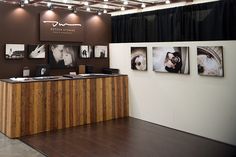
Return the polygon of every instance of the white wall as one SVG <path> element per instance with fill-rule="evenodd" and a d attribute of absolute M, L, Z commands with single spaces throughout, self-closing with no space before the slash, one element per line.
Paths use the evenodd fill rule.
<path fill-rule="evenodd" d="M 236 41 L 217 41 L 213 42 L 173 42 L 151 43 L 126 43 L 110 44 L 110 66 L 113 68 L 119 68 L 121 73 L 128 74 L 129 78 L 130 111 L 130 116 L 183 131 L 231 144 L 236 145 L 236 63 Z M 190 75 L 186 75 L 165 73 L 160 73 L 152 71 L 152 46 L 190 46 Z M 199 76 L 197 72 L 197 46 L 223 46 L 224 52 L 224 71 L 225 75 L 223 78 L 213 77 Z M 148 46 L 148 71 L 144 72 L 131 70 L 130 59 L 131 57 L 130 46 Z"/>

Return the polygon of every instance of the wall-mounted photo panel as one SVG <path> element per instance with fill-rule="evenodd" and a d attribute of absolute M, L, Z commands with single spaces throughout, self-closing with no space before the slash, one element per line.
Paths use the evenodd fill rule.
<path fill-rule="evenodd" d="M 28 47 L 28 51 L 29 55 L 28 56 L 29 58 L 38 59 L 43 59 L 45 58 L 46 50 L 46 45 L 44 44 L 39 44 L 37 45 L 29 45 Z"/>
<path fill-rule="evenodd" d="M 91 58 L 93 56 L 94 52 L 94 46 L 90 45 L 88 45 L 88 50 Z"/>
<path fill-rule="evenodd" d="M 94 49 L 95 53 L 94 51 L 94 57 L 97 58 L 107 58 L 108 56 L 108 50 L 107 46 L 95 46 Z"/>
<path fill-rule="evenodd" d="M 89 46 L 87 45 L 81 45 L 80 48 L 80 58 L 91 58 L 91 52 L 89 50 Z"/>
<path fill-rule="evenodd" d="M 223 47 L 221 46 L 201 46 L 197 47 L 197 57 L 198 73 L 199 75 L 208 76 L 215 76 L 222 77 L 224 76 L 223 63 Z"/>
<path fill-rule="evenodd" d="M 20 59 L 24 58 L 25 45 L 23 44 L 6 44 L 5 53 L 5 58 L 8 59 Z"/>
<path fill-rule="evenodd" d="M 133 70 L 146 71 L 147 69 L 147 47 L 131 47 L 131 69 Z"/>
<path fill-rule="evenodd" d="M 48 56 L 49 58 L 49 62 L 50 68 L 68 68 L 75 67 L 76 65 L 76 53 L 78 52 L 78 48 L 77 46 L 63 45 L 49 45 L 49 52 Z"/>
<path fill-rule="evenodd" d="M 184 74 L 188 74 L 190 73 L 189 64 L 189 48 L 187 47 L 154 47 L 152 48 L 153 54 L 153 71 L 160 72 L 175 73 Z"/>

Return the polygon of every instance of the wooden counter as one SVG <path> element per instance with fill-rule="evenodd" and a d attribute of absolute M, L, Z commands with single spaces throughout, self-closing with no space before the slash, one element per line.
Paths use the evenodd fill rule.
<path fill-rule="evenodd" d="M 10 83 L 6 81 L 0 81 L 0 131 L 11 138 L 16 138 L 21 136 L 35 134 L 40 132 L 65 128 L 113 119 L 128 116 L 129 112 L 128 105 L 128 77 L 125 75 L 120 75 L 116 76 L 112 76 L 91 78 L 73 79 L 46 81 L 26 82 Z"/>

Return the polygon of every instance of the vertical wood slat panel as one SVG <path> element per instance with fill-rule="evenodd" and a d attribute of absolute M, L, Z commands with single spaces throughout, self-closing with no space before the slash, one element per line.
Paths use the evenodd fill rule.
<path fill-rule="evenodd" d="M 6 117 L 6 121 L 5 126 L 6 124 L 5 128 L 6 132 L 14 136 L 15 134 L 13 133 L 15 133 L 13 129 L 16 123 L 16 115 L 18 115 L 18 112 L 15 112 L 16 110 L 14 106 L 12 105 L 16 105 L 12 102 L 13 100 L 11 94 L 12 96 L 12 88 L 13 88 L 11 84 L 6 84 L 6 95 L 7 99 L 5 99 L 5 106 L 6 104 L 5 108 L 7 112 Z M 17 125 L 16 130 L 17 132 L 19 129 L 19 125 Z M 15 98 L 18 99 L 18 97 Z M 14 113 L 12 114 L 9 113 Z"/>
<path fill-rule="evenodd" d="M 51 111 L 52 109 L 50 103 L 50 97 L 51 97 L 50 95 L 51 91 L 50 93 L 51 86 L 51 82 L 46 82 L 46 87 L 45 91 L 46 93 L 45 92 L 46 106 L 46 118 L 45 116 L 46 124 L 46 129 L 44 130 L 48 131 L 52 129 L 51 125 L 52 113 L 51 115 L 52 111 Z"/>
<path fill-rule="evenodd" d="M 77 125 L 76 121 L 77 117 L 76 114 L 77 116 L 76 112 L 77 114 L 77 107 L 76 103 L 77 105 L 76 98 L 76 82 L 78 81 L 72 81 L 71 84 L 72 82 L 71 88 L 72 92 L 71 97 L 72 95 L 72 103 L 73 107 L 71 108 L 73 108 L 72 113 L 73 114 L 72 117 L 72 126 L 76 126 Z"/>
<path fill-rule="evenodd" d="M 2 98 L 2 111 L 3 109 L 2 118 L 2 132 L 6 132 L 6 115 L 9 114 L 11 114 L 7 112 L 6 107 L 6 92 L 7 94 L 6 85 L 7 83 L 4 82 L 2 86 L 3 95 Z"/>
<path fill-rule="evenodd" d="M 64 128 L 101 121 L 128 116 L 128 81 L 127 76 L 119 76 L 115 77 L 93 78 L 74 80 L 35 82 L 21 83 L 8 83 L 0 81 L 0 131 L 12 138 L 38 133 L 40 132 Z"/>
<path fill-rule="evenodd" d="M 70 88 L 69 83 L 71 81 L 64 81 L 65 83 L 64 89 L 65 87 L 64 91 L 65 89 L 65 96 L 64 94 L 65 100 L 65 126 L 66 128 L 72 125 L 70 125 L 70 119 L 71 121 L 70 116 L 70 104 L 71 106 L 70 101 L 70 96 L 71 98 L 70 94 L 70 90 L 69 92 Z"/>
<path fill-rule="evenodd" d="M 2 118 L 3 112 L 3 92 L 4 94 L 3 89 L 3 82 L 0 81 L 0 131 L 2 131 L 2 124 L 3 116 Z"/>
<path fill-rule="evenodd" d="M 60 81 L 55 82 L 57 83 L 57 98 L 56 96 L 57 100 L 55 106 L 57 110 L 57 126 L 55 126 L 59 129 L 63 128 L 62 127 L 62 109 L 63 111 L 62 104 L 62 95 L 63 97 L 62 92 L 62 82 Z"/>
<path fill-rule="evenodd" d="M 79 80 L 79 124 L 82 125 L 84 121 L 83 117 L 84 119 L 83 112 L 83 105 L 84 101 L 83 96 L 84 98 L 83 94 L 84 96 L 83 82 L 83 80 Z"/>
<path fill-rule="evenodd" d="M 124 91 L 123 90 L 124 86 L 123 81 L 123 77 L 120 77 L 120 89 L 121 95 L 120 93 L 121 98 L 120 96 L 121 102 L 121 117 L 124 117 Z"/>
<path fill-rule="evenodd" d="M 96 98 L 97 102 L 96 100 L 97 112 L 96 110 L 97 114 L 97 118 L 96 116 L 97 122 L 104 120 L 103 119 L 103 106 L 102 101 L 103 103 L 102 99 L 103 101 L 103 95 L 102 97 L 103 92 L 102 79 L 100 78 L 98 79 L 96 79 Z"/>
<path fill-rule="evenodd" d="M 90 99 L 91 95 L 90 97 L 91 92 L 90 94 L 91 89 L 90 84 L 90 79 L 86 79 L 86 88 L 87 86 L 86 95 L 86 99 L 87 113 L 87 122 L 86 120 L 87 124 L 91 123 L 91 115 L 90 112 L 91 114 L 90 103 L 91 105 Z"/>
<path fill-rule="evenodd" d="M 124 82 L 125 87 L 124 88 L 125 92 L 124 97 L 125 95 L 125 100 L 124 105 L 125 111 L 124 116 L 129 116 L 129 96 L 128 91 L 129 93 L 128 86 L 128 79 L 129 78 L 125 77 L 124 78 L 125 84 Z"/>
<path fill-rule="evenodd" d="M 84 99 L 83 104 L 83 124 L 86 124 L 87 120 L 86 121 L 87 117 L 87 107 L 86 102 L 87 104 L 86 93 L 87 88 L 86 85 L 86 80 L 83 79 L 82 82 L 83 80 L 83 90 L 84 88 L 83 97 L 83 101 Z"/>
<path fill-rule="evenodd" d="M 106 117 L 107 115 L 106 120 L 108 120 L 112 119 L 112 108 L 111 93 L 111 78 L 105 78 L 106 82 Z"/>
<path fill-rule="evenodd" d="M 117 82 L 118 78 L 119 77 L 114 77 L 114 101 L 115 105 L 114 103 L 115 107 L 114 109 L 115 111 L 115 117 L 113 118 L 118 118 L 118 94 L 117 96 L 118 90 L 118 86 L 117 88 L 118 84 L 118 80 Z"/>
<path fill-rule="evenodd" d="M 14 89 L 15 96 L 13 97 L 15 101 L 14 101 L 12 105 L 9 106 L 12 106 L 12 112 L 14 107 L 15 117 L 11 117 L 16 119 L 14 119 L 14 120 L 16 128 L 15 131 L 15 136 L 18 136 L 16 137 L 20 136 L 21 130 L 21 123 L 22 117 L 21 112 L 22 114 L 21 109 L 21 84 L 16 84 Z M 13 129 L 14 129 L 14 127 L 10 128 Z M 10 101 L 11 103 L 11 100 Z"/>

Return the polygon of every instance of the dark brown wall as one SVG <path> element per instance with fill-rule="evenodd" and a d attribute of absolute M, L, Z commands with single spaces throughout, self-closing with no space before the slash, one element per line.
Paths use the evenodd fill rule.
<path fill-rule="evenodd" d="M 99 16 L 95 14 L 91 13 L 82 12 L 76 13 L 85 18 L 84 35 L 84 42 L 41 42 L 39 37 L 39 30 L 40 12 L 47 10 L 48 9 L 44 7 L 26 6 L 23 8 L 21 8 L 17 5 L 9 4 L 0 2 L 0 53 L 0 78 L 5 78 L 18 76 L 22 76 L 22 71 L 23 67 L 28 66 L 31 71 L 31 76 L 34 76 L 35 70 L 36 65 L 48 63 L 48 57 L 46 54 L 46 59 L 29 59 L 27 56 L 27 45 L 32 44 L 44 43 L 47 44 L 57 44 L 80 45 L 84 44 L 95 45 L 108 45 L 111 41 L 111 19 L 110 15 L 103 15 Z M 5 44 L 15 44 L 25 44 L 26 48 L 25 55 L 25 59 L 13 60 L 5 60 Z M 82 59 L 78 57 L 77 60 L 77 64 L 84 64 L 93 66 L 95 72 L 101 72 L 101 69 L 105 67 L 109 67 L 109 58 L 100 59 L 94 58 L 86 59 Z M 71 71 L 76 71 L 76 67 L 71 69 L 63 69 L 51 70 L 51 75 L 58 75 L 67 73 Z M 59 9 L 54 9 L 55 12 L 60 13 L 66 13 L 71 14 L 71 11 L 67 10 Z"/>

